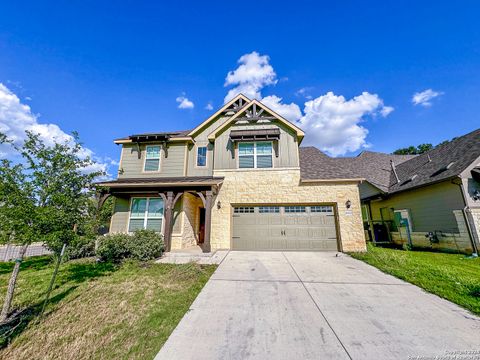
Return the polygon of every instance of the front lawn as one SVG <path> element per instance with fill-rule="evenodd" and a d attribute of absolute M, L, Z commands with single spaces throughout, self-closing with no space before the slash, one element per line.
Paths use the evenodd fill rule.
<path fill-rule="evenodd" d="M 92 259 L 75 260 L 62 265 L 52 297 L 43 320 L 37 324 L 36 314 L 40 307 L 53 270 L 53 265 L 50 257 L 29 258 L 22 266 L 20 273 L 13 307 L 19 311 L 21 321 L 0 328 L 0 358 L 23 359 L 150 359 L 154 357 L 190 306 L 215 269 L 214 265 L 202 266 L 195 264 L 178 265 L 130 262 L 117 266 L 109 264 L 98 264 Z M 0 263 L 0 299 L 3 300 L 13 263 Z"/>
<path fill-rule="evenodd" d="M 463 255 L 429 252 L 396 250 L 369 245 L 367 253 L 350 253 L 351 256 L 376 267 L 382 271 L 414 284 L 430 292 L 455 303 L 475 313 L 480 315 L 480 258 L 472 259 L 467 258 Z"/>

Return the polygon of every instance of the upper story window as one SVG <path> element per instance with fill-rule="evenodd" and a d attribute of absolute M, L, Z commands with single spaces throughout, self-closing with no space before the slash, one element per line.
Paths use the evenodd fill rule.
<path fill-rule="evenodd" d="M 164 208 L 163 199 L 155 197 L 141 197 L 137 198 L 132 198 L 131 203 L 129 225 L 128 231 L 133 232 L 140 229 L 150 229 L 159 232 L 163 231 L 162 230 Z"/>
<path fill-rule="evenodd" d="M 205 167 L 207 164 L 207 147 L 205 146 L 199 146 L 201 147 L 197 147 L 197 158 L 196 163 L 197 167 Z"/>
<path fill-rule="evenodd" d="M 273 161 L 272 142 L 240 142 L 238 145 L 239 165 L 239 168 L 273 168 Z"/>
<path fill-rule="evenodd" d="M 144 171 L 147 172 L 152 172 L 159 171 L 160 165 L 160 158 L 161 146 L 157 145 L 150 145 L 146 146 L 146 154 L 144 167 Z"/>

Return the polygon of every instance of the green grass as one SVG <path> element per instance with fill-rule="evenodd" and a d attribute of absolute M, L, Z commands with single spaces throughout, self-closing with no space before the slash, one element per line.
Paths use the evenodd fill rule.
<path fill-rule="evenodd" d="M 44 319 L 37 324 L 37 316 L 53 270 L 53 264 L 50 257 L 29 258 L 22 265 L 17 285 L 13 307 L 18 315 L 15 321 L 0 328 L 0 358 L 29 359 L 35 358 L 50 359 L 142 359 L 154 357 L 190 306 L 217 266 L 202 266 L 195 264 L 178 265 L 128 262 L 118 266 L 110 264 L 98 264 L 92 259 L 75 260 L 62 265 Z M 3 300 L 13 263 L 0 263 L 0 296 Z"/>
<path fill-rule="evenodd" d="M 369 245 L 367 253 L 350 253 L 351 256 L 376 267 L 382 271 L 416 285 L 431 293 L 435 294 L 480 315 L 480 258 L 472 259 L 462 255 L 430 252 L 397 250 L 377 247 Z"/>

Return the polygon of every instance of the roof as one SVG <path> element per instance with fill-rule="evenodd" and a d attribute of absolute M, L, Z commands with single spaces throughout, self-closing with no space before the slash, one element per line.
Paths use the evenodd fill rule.
<path fill-rule="evenodd" d="M 121 138 L 115 139 L 114 142 L 117 143 L 136 141 L 154 141 L 163 138 L 169 139 L 182 138 L 187 137 L 191 130 L 178 130 L 180 131 L 160 132 L 151 132 L 136 134 Z"/>
<path fill-rule="evenodd" d="M 96 183 L 96 185 L 113 188 L 126 187 L 146 187 L 153 186 L 157 187 L 168 186 L 176 186 L 180 187 L 185 186 L 203 186 L 218 185 L 223 181 L 224 177 L 202 176 L 197 176 L 195 177 L 166 177 L 162 178 L 158 177 L 144 178 L 129 178 L 100 182 Z"/>
<path fill-rule="evenodd" d="M 444 144 L 440 145 L 425 153 L 417 156 L 413 159 L 396 166 L 396 170 L 400 180 L 398 183 L 393 173 L 390 178 L 389 192 L 394 193 L 408 189 L 442 181 L 458 176 L 480 156 L 480 128 L 474 131 Z"/>
<path fill-rule="evenodd" d="M 377 152 L 365 151 L 354 157 L 334 158 L 330 157 L 315 147 L 300 147 L 300 166 L 302 179 L 326 179 L 363 178 L 383 192 L 391 194 L 442 181 L 458 176 L 480 156 L 480 128 L 470 133 L 438 146 L 421 155 L 395 155 Z M 394 163 L 399 180 L 398 182 L 392 170 L 391 160 Z"/>

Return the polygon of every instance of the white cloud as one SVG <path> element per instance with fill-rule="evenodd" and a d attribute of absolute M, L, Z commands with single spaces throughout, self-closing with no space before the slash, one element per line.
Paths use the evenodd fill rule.
<path fill-rule="evenodd" d="M 295 95 L 299 97 L 303 97 L 310 100 L 310 99 L 314 98 L 308 93 L 314 88 L 312 87 L 305 87 L 301 88 L 295 92 Z"/>
<path fill-rule="evenodd" d="M 230 71 L 227 75 L 224 86 L 236 86 L 229 90 L 224 100 L 225 104 L 227 102 L 240 93 L 241 93 L 250 98 L 261 99 L 261 89 L 266 86 L 277 84 L 277 76 L 273 68 L 269 63 L 270 58 L 266 55 L 261 55 L 254 50 L 252 53 L 246 54 L 240 57 L 238 61 L 239 66 L 234 71 Z"/>
<path fill-rule="evenodd" d="M 380 113 L 383 117 L 387 117 L 390 113 L 394 111 L 394 108 L 390 106 L 382 106 L 384 107 L 380 110 Z"/>
<path fill-rule="evenodd" d="M 185 96 L 185 94 L 183 94 L 183 95 L 176 98 L 176 102 L 179 103 L 178 108 L 181 109 L 190 109 L 194 108 L 194 103 Z"/>
<path fill-rule="evenodd" d="M 57 142 L 73 142 L 73 137 L 63 131 L 60 127 L 55 124 L 42 124 L 38 122 L 39 115 L 32 113 L 30 106 L 23 104 L 18 97 L 8 88 L 4 84 L 0 83 L 0 132 L 4 133 L 10 139 L 17 145 L 21 145 L 25 139 L 25 131 L 27 130 L 39 135 L 46 145 L 52 146 Z M 108 165 L 94 154 L 90 149 L 83 147 L 81 154 L 83 157 L 89 156 L 99 162 L 86 170 L 100 170 L 106 172 Z M 0 157 L 7 158 L 13 158 L 18 155 L 10 146 L 4 145 L 0 145 Z"/>
<path fill-rule="evenodd" d="M 374 116 L 379 113 L 384 116 L 392 112 L 393 108 L 384 106 L 383 101 L 378 95 L 365 92 L 349 100 L 342 96 L 338 96 L 331 92 L 305 103 L 304 115 L 299 122 L 300 127 L 307 133 L 303 144 L 316 146 L 334 156 L 342 155 L 368 146 L 366 139 L 368 132 L 366 128 L 360 125 L 365 119 L 367 115 Z"/>
<path fill-rule="evenodd" d="M 205 110 L 209 110 L 209 111 L 213 110 L 213 106 L 211 102 L 210 102 L 205 106 Z"/>
<path fill-rule="evenodd" d="M 412 99 L 412 103 L 415 105 L 420 105 L 425 107 L 429 107 L 432 105 L 431 100 L 435 98 L 444 94 L 443 92 L 438 92 L 431 89 L 428 89 L 421 92 L 418 92 L 413 95 Z"/>
<path fill-rule="evenodd" d="M 293 102 L 289 104 L 285 104 L 281 103 L 282 100 L 283 99 L 275 95 L 271 95 L 266 97 L 261 100 L 262 103 L 273 110 L 286 119 L 292 122 L 298 121 L 302 117 L 302 113 L 299 106 Z"/>

